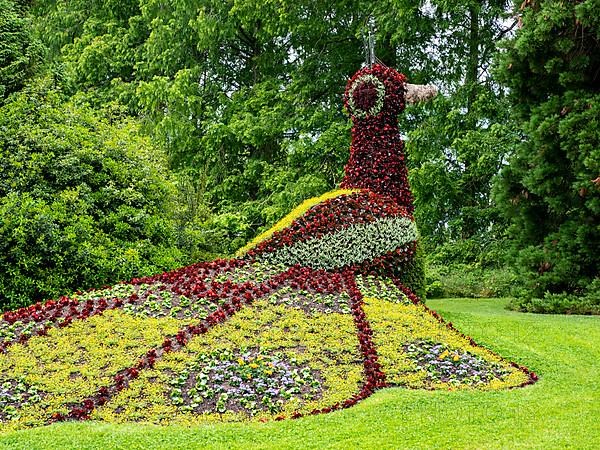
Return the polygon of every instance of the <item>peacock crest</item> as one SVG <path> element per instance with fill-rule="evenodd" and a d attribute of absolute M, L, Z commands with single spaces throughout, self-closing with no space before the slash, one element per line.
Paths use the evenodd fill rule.
<path fill-rule="evenodd" d="M 361 120 L 368 119 L 384 122 L 388 121 L 392 123 L 397 122 L 397 116 L 405 109 L 406 77 L 395 70 L 379 64 L 375 64 L 361 69 L 354 74 L 347 83 L 344 98 L 344 103 L 355 124 Z"/>

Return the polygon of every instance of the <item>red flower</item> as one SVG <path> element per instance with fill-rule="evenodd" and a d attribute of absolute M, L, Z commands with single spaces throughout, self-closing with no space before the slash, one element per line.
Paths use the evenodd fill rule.
<path fill-rule="evenodd" d="M 171 350 L 172 344 L 172 343 L 171 339 L 167 338 L 163 341 L 162 346 L 162 348 L 167 352 Z"/>

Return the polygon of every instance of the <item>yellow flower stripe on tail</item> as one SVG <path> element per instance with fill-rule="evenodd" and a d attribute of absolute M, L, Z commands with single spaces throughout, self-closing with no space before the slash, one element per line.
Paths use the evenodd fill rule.
<path fill-rule="evenodd" d="M 331 199 L 344 195 L 348 195 L 360 191 L 360 189 L 337 189 L 339 190 L 330 191 L 320 196 L 311 198 L 306 200 L 294 209 L 272 227 L 259 235 L 243 247 L 238 250 L 235 255 L 237 258 L 242 256 L 262 242 L 270 238 L 276 231 L 280 231 L 288 227 L 296 219 L 301 216 L 312 207 L 325 201 Z"/>

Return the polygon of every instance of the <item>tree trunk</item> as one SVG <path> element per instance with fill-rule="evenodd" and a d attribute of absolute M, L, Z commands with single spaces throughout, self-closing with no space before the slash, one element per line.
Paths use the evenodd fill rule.
<path fill-rule="evenodd" d="M 477 97 L 478 85 L 478 69 L 480 56 L 479 51 L 480 32 L 479 23 L 479 4 L 471 3 L 468 8 L 469 31 L 468 40 L 468 54 L 465 78 L 465 85 L 467 89 L 467 110 L 466 119 L 468 129 L 476 129 L 476 117 L 472 110 Z M 462 217 L 463 224 L 461 234 L 463 239 L 467 239 L 473 236 L 478 228 L 474 217 L 470 214 L 466 215 L 463 212 Z M 478 203 L 477 194 L 477 185 L 472 182 L 465 186 L 465 201 L 464 206 L 471 208 L 477 207 Z M 471 160 L 463 159 L 464 169 L 463 176 L 468 177 L 472 176 L 470 168 Z"/>
<path fill-rule="evenodd" d="M 479 6 L 473 3 L 468 7 L 469 13 L 469 31 L 468 54 L 468 58 L 465 77 L 465 84 L 468 90 L 467 103 L 467 107 L 470 112 L 472 106 L 476 99 L 477 93 L 478 74 L 479 58 L 480 60 L 479 49 L 480 34 L 479 25 Z"/>

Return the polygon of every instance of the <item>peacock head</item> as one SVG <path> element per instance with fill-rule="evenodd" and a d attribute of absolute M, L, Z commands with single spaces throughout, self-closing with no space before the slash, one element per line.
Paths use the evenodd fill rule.
<path fill-rule="evenodd" d="M 406 83 L 406 76 L 392 68 L 379 64 L 375 64 L 363 68 L 356 72 L 347 84 L 344 97 L 344 103 L 353 120 L 357 121 L 368 119 L 384 120 L 389 117 L 394 118 L 404 110 L 406 103 L 413 103 L 433 97 L 437 94 L 437 89 L 433 86 L 423 86 Z"/>

